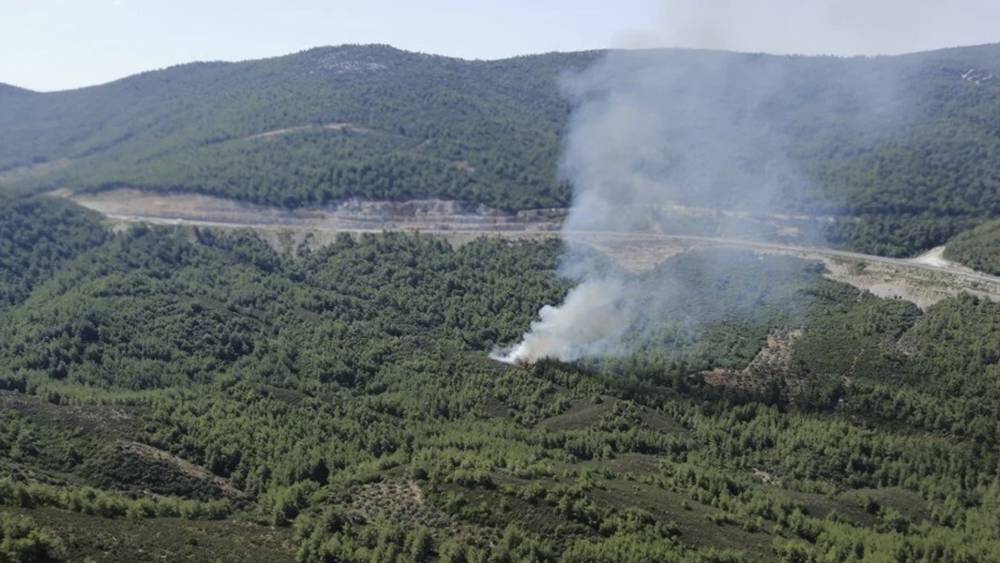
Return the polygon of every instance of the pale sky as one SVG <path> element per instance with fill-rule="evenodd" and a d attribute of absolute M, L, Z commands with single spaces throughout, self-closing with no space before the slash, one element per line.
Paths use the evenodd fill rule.
<path fill-rule="evenodd" d="M 521 54 L 614 47 L 665 46 L 719 48 L 758 52 L 818 54 L 890 54 L 961 45 L 1000 42 L 1000 0 L 463 0 L 0 0 L 0 82 L 46 91 L 98 84 L 139 72 L 197 60 L 241 60 L 281 55 L 317 46 L 351 43 L 387 43 L 403 49 L 468 58 L 494 59 Z"/>

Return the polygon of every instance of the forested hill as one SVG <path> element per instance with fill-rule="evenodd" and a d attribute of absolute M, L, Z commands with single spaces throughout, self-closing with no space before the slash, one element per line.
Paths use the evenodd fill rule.
<path fill-rule="evenodd" d="M 568 195 L 553 184 L 559 133 L 570 109 L 558 92 L 556 76 L 565 69 L 587 66 L 598 53 L 533 56 L 493 62 L 477 62 L 405 52 L 386 46 L 346 46 L 315 49 L 284 57 L 237 63 L 194 63 L 142 74 L 96 87 L 5 100 L 0 113 L 0 170 L 49 161 L 74 160 L 68 167 L 43 167 L 51 175 L 31 177 L 31 185 L 48 184 L 96 185 L 118 182 L 211 192 L 264 203 L 298 207 L 353 195 L 381 198 L 403 198 L 431 193 L 514 208 L 564 204 Z"/>
<path fill-rule="evenodd" d="M 35 92 L 4 83 L 0 83 L 0 96 L 33 94 Z"/>
<path fill-rule="evenodd" d="M 10 102 L 27 97 L 37 96 L 38 94 L 29 90 L 6 84 L 0 82 L 0 108 L 5 107 L 9 101 Z M 5 146 L 3 150 L 6 151 L 7 147 Z M 1 117 L 4 112 L 0 112 Z"/>
<path fill-rule="evenodd" d="M 483 239 L 455 248 L 439 238 L 403 233 L 344 235 L 322 249 L 280 255 L 253 233 L 153 226 L 106 233 L 98 217 L 54 197 L 0 202 L 0 561 L 141 561 L 570 563 L 907 562 L 996 562 L 1000 544 L 1000 304 L 962 294 L 923 310 L 899 299 L 883 299 L 824 278 L 817 264 L 730 250 L 692 250 L 632 279 L 664 289 L 648 306 L 649 325 L 630 335 L 627 355 L 569 363 L 550 361 L 513 368 L 487 359 L 494 346 L 519 339 L 543 304 L 561 302 L 569 287 L 557 274 L 561 245 L 555 241 Z"/>
<path fill-rule="evenodd" d="M 558 89 L 560 74 L 591 65 L 603 52 L 559 53 L 492 61 L 473 61 L 405 52 L 385 45 L 318 48 L 283 57 L 236 63 L 194 63 L 137 75 L 104 85 L 63 92 L 37 93 L 0 86 L 0 183 L 10 189 L 35 191 L 58 187 L 97 189 L 119 186 L 198 192 L 287 207 L 322 205 L 353 196 L 372 199 L 438 197 L 468 201 L 510 210 L 567 205 L 570 191 L 555 175 L 561 140 L 571 108 Z M 767 106 L 783 119 L 789 152 L 807 181 L 783 186 L 780 201 L 799 210 L 850 217 L 831 229 L 832 243 L 884 254 L 902 254 L 941 243 L 957 232 L 1000 212 L 1000 44 L 887 57 L 792 57 L 669 49 L 658 53 L 696 77 L 700 69 L 722 63 L 736 69 L 732 99 L 752 80 L 762 80 L 759 65 L 779 66 L 789 83 Z M 844 86 L 846 77 L 892 85 L 893 95 L 880 105 Z M 898 119 L 884 120 L 887 107 Z M 625 56 L 642 57 L 650 52 L 638 51 Z M 748 153 L 747 163 L 761 161 Z"/>

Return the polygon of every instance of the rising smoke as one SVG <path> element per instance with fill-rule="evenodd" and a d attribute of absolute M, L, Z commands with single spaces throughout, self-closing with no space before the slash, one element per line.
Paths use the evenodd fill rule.
<path fill-rule="evenodd" d="M 677 207 L 740 210 L 761 216 L 817 204 L 823 197 L 797 163 L 804 154 L 836 144 L 838 134 L 856 144 L 859 138 L 884 129 L 901 115 L 892 84 L 879 60 L 789 57 L 685 50 L 612 51 L 591 67 L 562 81 L 564 92 L 574 105 L 561 162 L 561 175 L 573 185 L 573 204 L 562 231 L 565 248 L 560 274 L 578 283 L 559 307 L 545 306 L 519 344 L 493 353 L 493 358 L 512 363 L 531 363 L 547 357 L 565 361 L 628 352 L 622 337 L 647 329 L 678 293 L 648 280 L 640 281 L 592 267 L 580 238 L 583 233 L 614 233 L 621 235 L 675 232 L 667 210 Z M 723 217 L 711 225 L 713 236 L 749 236 Z"/>
<path fill-rule="evenodd" d="M 629 303 L 625 300 L 622 281 L 614 279 L 588 280 L 570 291 L 560 307 L 546 305 L 539 312 L 539 320 L 533 323 L 521 342 L 511 349 L 495 353 L 493 358 L 512 363 L 532 363 L 547 356 L 566 361 L 610 351 L 616 348 L 630 320 Z"/>

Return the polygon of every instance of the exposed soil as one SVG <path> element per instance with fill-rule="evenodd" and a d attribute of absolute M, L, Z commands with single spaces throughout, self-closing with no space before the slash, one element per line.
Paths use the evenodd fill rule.
<path fill-rule="evenodd" d="M 447 238 L 452 244 L 463 244 L 480 237 L 529 238 L 561 237 L 565 241 L 586 244 L 611 257 L 629 271 L 647 271 L 670 257 L 694 248 L 723 246 L 749 249 L 762 254 L 790 255 L 825 263 L 830 278 L 864 289 L 882 297 L 906 299 L 923 308 L 963 291 L 1000 302 L 1000 277 L 977 272 L 942 259 L 939 249 L 912 259 L 896 259 L 838 250 L 740 238 L 678 234 L 581 231 L 561 231 L 566 209 L 545 209 L 507 213 L 486 207 L 433 199 L 398 202 L 372 202 L 353 199 L 325 208 L 287 210 L 197 194 L 153 193 L 130 189 L 119 189 L 90 194 L 75 194 L 64 190 L 52 193 L 99 212 L 120 225 L 141 222 L 156 224 L 255 229 L 279 251 L 294 252 L 303 245 L 320 246 L 329 243 L 339 234 L 390 231 L 418 231 Z M 697 216 L 724 211 L 682 208 L 683 213 Z M 824 222 L 825 217 L 790 217 Z"/>
<path fill-rule="evenodd" d="M 164 194 L 128 189 L 118 189 L 91 194 L 66 194 L 78 204 L 97 211 L 110 218 L 123 221 L 264 229 L 294 229 L 341 231 L 423 230 L 430 231 L 552 231 L 558 229 L 562 213 L 558 210 L 526 211 L 508 214 L 483 206 L 468 205 L 458 202 L 432 199 L 401 202 L 371 202 L 351 199 L 326 208 L 309 208 L 290 210 L 250 204 L 217 197 L 194 194 Z"/>
<path fill-rule="evenodd" d="M 800 330 L 778 329 L 768 334 L 765 344 L 748 366 L 742 370 L 724 369 L 717 369 L 701 373 L 704 380 L 708 385 L 729 387 L 747 391 L 762 391 L 771 382 L 777 380 L 783 381 L 783 386 L 791 396 L 795 396 L 797 389 L 796 381 L 790 377 L 793 348 L 795 343 L 804 333 Z"/>
<path fill-rule="evenodd" d="M 298 133 L 320 131 L 349 132 L 364 134 L 368 134 L 372 131 L 367 128 L 357 126 L 351 123 L 343 122 L 338 123 L 331 123 L 319 125 L 306 125 L 272 130 L 243 137 L 243 139 L 258 139 L 279 137 Z"/>
<path fill-rule="evenodd" d="M 825 262 L 828 278 L 866 290 L 882 298 L 901 299 L 912 302 L 922 309 L 926 309 L 941 300 L 965 292 L 995 301 L 1000 301 L 1000 283 L 983 280 L 979 281 L 979 274 L 959 265 L 949 272 L 949 267 L 934 266 L 930 268 L 912 267 L 877 261 L 866 261 L 826 257 Z"/>

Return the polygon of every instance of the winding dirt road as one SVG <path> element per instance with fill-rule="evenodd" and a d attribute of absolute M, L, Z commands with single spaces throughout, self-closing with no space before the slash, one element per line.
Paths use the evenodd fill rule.
<path fill-rule="evenodd" d="M 300 242 L 306 233 L 325 235 L 326 241 L 341 232 L 357 233 L 391 231 L 408 231 L 443 236 L 459 243 L 483 236 L 497 236 L 507 238 L 534 238 L 557 237 L 590 245 L 614 258 L 627 268 L 638 270 L 653 267 L 669 257 L 694 248 L 715 247 L 746 248 L 760 253 L 788 255 L 823 261 L 827 265 L 830 277 L 869 290 L 881 296 L 907 299 L 925 307 L 943 298 L 963 291 L 1000 301 L 1000 278 L 941 260 L 939 249 L 935 256 L 899 259 L 820 247 L 810 247 L 763 241 L 693 235 L 583 231 L 567 232 L 560 230 L 562 209 L 511 215 L 483 208 L 472 208 L 448 201 L 426 200 L 399 203 L 350 201 L 330 209 L 287 210 L 249 204 L 215 197 L 189 194 L 157 194 L 132 190 L 115 190 L 96 194 L 55 193 L 96 211 L 115 222 L 226 228 L 248 228 L 273 235 L 293 233 Z"/>
<path fill-rule="evenodd" d="M 772 253 L 800 256 L 806 258 L 837 258 L 869 263 L 880 263 L 903 268 L 921 269 L 967 280 L 974 283 L 993 284 L 1000 288 L 1000 277 L 980 272 L 958 265 L 933 264 L 912 258 L 894 258 L 820 247 L 807 247 L 759 241 L 689 235 L 676 235 L 656 234 L 652 240 L 674 240 L 682 242 L 697 242 L 712 246 L 739 247 Z M 569 237 L 578 236 L 587 237 L 590 233 L 569 233 Z M 640 234 L 632 236 L 641 237 L 648 236 Z M 613 236 L 613 233 L 608 233 L 604 236 Z"/>

